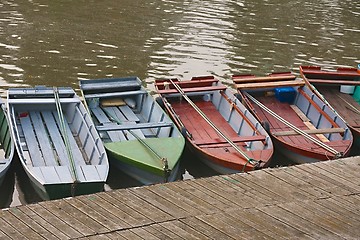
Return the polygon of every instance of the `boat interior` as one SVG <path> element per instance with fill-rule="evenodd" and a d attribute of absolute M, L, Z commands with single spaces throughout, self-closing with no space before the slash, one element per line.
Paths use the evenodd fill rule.
<path fill-rule="evenodd" d="M 162 109 L 145 90 L 141 87 L 141 83 L 139 79 L 134 77 L 121 79 L 99 80 L 81 81 L 80 85 L 84 93 L 89 108 L 91 112 L 97 129 L 100 133 L 101 138 L 105 142 L 111 142 L 126 141 L 138 139 L 153 138 L 163 138 L 179 136 L 180 132 L 174 130 L 175 127 L 170 119 Z M 108 81 L 114 81 L 113 84 L 109 84 Z"/>
<path fill-rule="evenodd" d="M 77 169 L 79 181 L 96 180 L 94 179 L 103 180 L 101 165 L 105 167 L 108 163 L 105 151 L 88 114 L 78 98 L 75 94 L 72 89 L 64 88 L 59 88 L 59 104 L 62 109 L 57 109 L 53 90 L 48 88 L 46 89 L 9 89 L 8 102 L 10 118 L 13 125 L 16 142 L 19 152 L 27 167 L 41 176 L 43 176 L 45 182 L 68 181 L 71 177 L 69 174 L 68 167 L 74 165 Z"/>

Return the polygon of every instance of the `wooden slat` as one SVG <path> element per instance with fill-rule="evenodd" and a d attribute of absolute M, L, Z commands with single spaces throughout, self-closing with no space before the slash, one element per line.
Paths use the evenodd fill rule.
<path fill-rule="evenodd" d="M 240 142 L 244 142 L 261 141 L 265 141 L 266 137 L 265 135 L 257 135 L 253 136 L 240 136 L 236 138 L 231 138 L 232 142 L 236 143 Z M 208 145 L 217 144 L 228 143 L 226 140 L 222 139 L 213 139 L 209 141 L 205 141 L 202 139 L 198 139 L 200 140 L 195 140 L 195 144 L 198 145 Z"/>
<path fill-rule="evenodd" d="M 67 122 L 65 117 L 64 117 L 65 133 L 66 134 L 67 134 L 70 145 L 69 147 L 70 147 L 73 154 L 74 162 L 75 160 L 76 165 L 86 165 L 85 159 L 84 159 L 83 155 L 80 150 L 76 140 L 75 139 L 69 126 L 68 122 Z M 60 120 L 56 111 L 54 111 L 53 114 L 58 125 L 60 125 Z"/>
<path fill-rule="evenodd" d="M 226 86 L 207 86 L 205 87 L 200 87 L 186 88 L 182 88 L 182 89 L 185 93 L 196 92 L 216 91 L 219 90 L 226 90 Z M 162 90 L 158 90 L 158 93 L 161 94 L 172 94 L 177 93 L 179 92 L 175 89 L 166 89 Z"/>
<path fill-rule="evenodd" d="M 59 129 L 56 124 L 54 117 L 51 112 L 52 111 L 42 111 L 41 115 L 42 114 L 51 138 L 52 142 L 53 143 L 61 164 L 62 165 L 70 165 L 69 157 L 68 156 L 66 152 L 66 148 Z"/>
<path fill-rule="evenodd" d="M 310 83 L 315 84 L 328 84 L 341 85 L 345 85 L 360 86 L 360 81 L 350 80 L 342 80 L 338 79 L 334 80 L 324 79 L 307 79 Z"/>
<path fill-rule="evenodd" d="M 290 80 L 295 80 L 297 76 L 293 75 L 279 75 L 277 76 L 268 76 L 264 77 L 248 76 L 240 77 L 242 76 L 234 76 L 233 79 L 234 83 L 248 83 L 267 82 L 272 82 Z"/>
<path fill-rule="evenodd" d="M 340 133 L 344 133 L 345 131 L 345 129 L 343 128 L 326 128 L 322 129 L 315 129 L 303 130 L 301 131 L 305 132 L 309 134 L 323 134 Z M 275 136 L 288 136 L 296 135 L 300 134 L 292 130 L 288 130 L 290 131 L 273 132 L 271 133 Z"/>
<path fill-rule="evenodd" d="M 36 167 L 37 166 L 43 166 L 45 165 L 45 161 L 39 148 L 32 125 L 30 120 L 30 116 L 29 115 L 20 117 L 21 126 L 23 130 L 26 142 L 31 159 L 32 165 Z"/>
<path fill-rule="evenodd" d="M 126 106 L 120 106 L 118 107 L 123 114 L 128 120 L 129 121 L 135 122 L 139 122 L 140 121 L 138 117 L 137 117 L 133 111 L 134 110 L 131 110 L 129 106 L 125 105 Z"/>
<path fill-rule="evenodd" d="M 271 88 L 289 86 L 301 86 L 305 85 L 305 82 L 301 80 L 295 80 L 291 81 L 286 81 L 270 82 L 266 82 L 250 83 L 236 84 L 235 87 L 240 90 L 254 89 L 265 88 Z"/>
<path fill-rule="evenodd" d="M 31 111 L 29 112 L 31 119 L 36 135 L 41 151 L 45 161 L 45 165 L 48 166 L 54 166 L 58 165 L 57 161 L 56 160 L 57 156 L 55 156 L 50 143 L 50 140 L 46 131 L 45 130 L 46 127 L 43 122 L 41 116 L 40 112 Z"/>
<path fill-rule="evenodd" d="M 97 126 L 96 129 L 99 131 L 107 131 L 126 130 L 141 129 L 154 128 L 171 127 L 174 125 L 171 123 L 139 123 L 137 124 L 129 125 L 131 124 L 114 125 Z"/>

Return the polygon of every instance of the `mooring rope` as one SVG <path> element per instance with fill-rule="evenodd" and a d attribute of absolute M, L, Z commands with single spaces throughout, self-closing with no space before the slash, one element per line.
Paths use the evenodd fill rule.
<path fill-rule="evenodd" d="M 150 146 L 134 132 L 133 131 L 129 129 L 130 130 L 126 130 L 129 132 L 143 145 L 158 158 L 163 166 L 163 167 L 165 182 L 167 182 L 170 174 L 170 170 L 168 165 L 168 161 L 166 157 L 163 157 L 159 154 Z M 105 112 L 111 119 L 112 120 L 121 125 L 122 123 L 119 119 L 111 114 L 106 108 L 102 108 Z"/>

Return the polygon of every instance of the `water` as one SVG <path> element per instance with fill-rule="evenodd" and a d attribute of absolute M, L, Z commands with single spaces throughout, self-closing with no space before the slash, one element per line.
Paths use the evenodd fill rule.
<path fill-rule="evenodd" d="M 43 85 L 56 86 L 68 86 L 78 89 L 78 80 L 135 75 L 141 78 L 148 90 L 154 90 L 153 83 L 155 79 L 165 77 L 177 77 L 182 79 L 200 75 L 214 75 L 230 86 L 232 73 L 252 73 L 262 75 L 275 71 L 291 71 L 298 73 L 299 65 L 318 65 L 331 68 L 342 66 L 347 67 L 356 67 L 360 62 L 360 27 L 359 23 L 360 11 L 360 2 L 356 0 L 312 0 L 298 1 L 266 0 L 262 1 L 216 0 L 203 1 L 199 0 L 174 1 L 170 0 L 131 0 L 113 1 L 79 0 L 75 1 L 65 0 L 52 1 L 48 0 L 5 0 L 0 3 L 0 92 L 4 97 L 7 87 Z M 18 164 L 14 164 L 13 169 L 7 177 L 9 189 L 1 189 L 0 206 L 12 206 L 39 201 L 31 193 L 31 187 Z M 187 155 L 183 168 L 185 178 L 209 175 L 211 171 L 198 165 L 191 155 Z M 118 172 L 110 172 L 108 189 L 135 186 L 131 179 L 116 180 L 113 176 L 119 176 Z M 10 196 L 10 200 L 3 196 Z"/>

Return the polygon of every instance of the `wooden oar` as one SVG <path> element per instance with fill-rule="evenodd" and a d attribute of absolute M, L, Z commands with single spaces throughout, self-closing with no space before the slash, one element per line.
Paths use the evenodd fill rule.
<path fill-rule="evenodd" d="M 305 75 L 301 70 L 300 73 L 300 74 L 303 79 L 305 82 L 305 83 L 313 93 L 321 99 L 333 112 L 337 114 L 340 119 L 344 122 L 346 122 L 342 117 L 331 105 L 325 98 L 316 88 L 313 84 L 311 84 L 307 77 Z"/>
<path fill-rule="evenodd" d="M 342 154 L 333 148 L 325 144 L 319 140 L 315 138 L 310 135 L 292 124 L 268 108 L 249 94 L 250 93 L 245 92 L 244 93 L 247 97 L 261 108 L 267 112 L 281 122 L 292 129 L 293 130 L 319 146 L 332 153 L 335 155 L 335 158 L 338 158 L 342 156 Z"/>
<path fill-rule="evenodd" d="M 169 80 L 173 85 L 176 89 L 181 95 L 196 111 L 214 130 L 232 146 L 238 153 L 245 158 L 247 162 L 244 167 L 245 169 L 246 164 L 250 162 L 252 164 L 258 164 L 259 162 L 255 160 L 248 157 L 245 152 L 240 149 L 232 140 L 223 133 L 221 131 L 201 110 L 201 109 L 197 107 L 195 103 L 188 97 L 178 84 L 177 84 L 170 79 Z"/>

